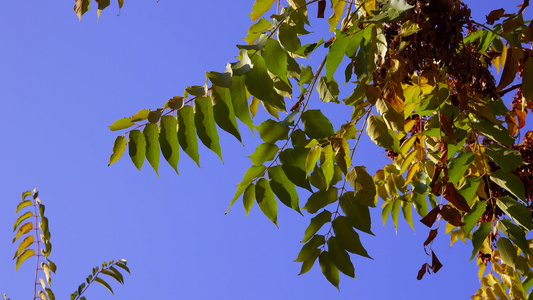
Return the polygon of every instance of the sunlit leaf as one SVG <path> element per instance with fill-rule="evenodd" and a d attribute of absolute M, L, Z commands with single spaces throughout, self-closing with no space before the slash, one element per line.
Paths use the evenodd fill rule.
<path fill-rule="evenodd" d="M 326 145 L 322 150 L 322 154 L 324 158 L 324 159 L 321 163 L 321 169 L 324 176 L 326 188 L 326 190 L 328 189 L 330 185 L 333 178 L 334 172 L 334 160 L 335 158 L 333 149 L 331 145 Z"/>
<path fill-rule="evenodd" d="M 80 21 L 81 21 L 82 15 L 89 10 L 89 8 L 90 0 L 76 0 L 76 2 L 74 6 L 74 11 L 77 15 L 78 16 Z"/>
<path fill-rule="evenodd" d="M 132 161 L 139 171 L 144 163 L 146 152 L 146 143 L 145 136 L 138 130 L 134 130 L 129 133 L 129 140 L 128 144 L 129 150 L 129 155 Z"/>
<path fill-rule="evenodd" d="M 273 144 L 265 143 L 261 143 L 249 157 L 252 159 L 252 163 L 255 165 L 262 165 L 264 162 L 273 160 L 278 152 L 279 148 L 277 145 Z"/>
<path fill-rule="evenodd" d="M 525 202 L 525 191 L 524 186 L 520 178 L 515 175 L 511 173 L 506 172 L 500 169 L 491 173 L 491 180 L 500 186 L 508 191 L 519 199 Z"/>
<path fill-rule="evenodd" d="M 182 108 L 178 111 L 178 132 L 177 132 L 179 144 L 184 151 L 192 159 L 200 166 L 199 161 L 198 147 L 198 143 L 196 135 L 195 124 L 195 114 L 192 106 L 187 105 Z"/>
<path fill-rule="evenodd" d="M 474 233 L 472 239 L 473 250 L 472 253 L 470 260 L 472 260 L 477 254 L 482 244 L 485 240 L 491 231 L 492 229 L 492 224 L 489 222 L 482 222 L 478 227 Z"/>
<path fill-rule="evenodd" d="M 110 160 L 108 166 L 118 161 L 123 154 L 126 148 L 127 144 L 127 142 L 124 136 L 118 136 L 115 141 L 114 144 L 113 148 L 113 152 L 110 158 Z"/>
<path fill-rule="evenodd" d="M 249 96 L 246 89 L 244 76 L 233 76 L 231 79 L 231 85 L 230 89 L 231 99 L 233 106 L 234 112 L 237 118 L 242 122 L 249 127 L 253 133 L 253 122 L 250 116 L 250 112 L 247 100 Z"/>
<path fill-rule="evenodd" d="M 324 210 L 319 214 L 313 218 L 312 218 L 309 226 L 307 227 L 305 231 L 304 236 L 301 242 L 303 243 L 307 242 L 310 238 L 314 236 L 316 232 L 322 228 L 326 223 L 331 222 L 331 212 Z"/>
<path fill-rule="evenodd" d="M 146 144 L 146 157 L 148 161 L 158 176 L 158 167 L 160 158 L 159 135 L 159 130 L 157 124 L 151 123 L 146 125 L 143 131 L 143 134 L 145 138 Z"/>
<path fill-rule="evenodd" d="M 340 92 L 339 90 L 338 83 L 336 82 L 334 78 L 333 78 L 329 80 L 324 76 L 323 76 L 319 78 L 316 88 L 320 99 L 325 102 L 327 103 L 329 102 L 333 102 L 338 103 L 338 96 Z"/>
<path fill-rule="evenodd" d="M 23 250 L 24 250 L 33 244 L 34 240 L 34 236 L 32 235 L 28 235 L 20 244 L 13 258 L 14 259 L 20 254 L 21 254 Z"/>
<path fill-rule="evenodd" d="M 332 125 L 328 118 L 324 116 L 320 110 L 308 110 L 303 113 L 301 117 L 304 128 L 304 132 L 311 138 L 318 139 L 325 138 L 334 135 L 334 130 Z"/>
<path fill-rule="evenodd" d="M 206 97 L 197 97 L 194 102 L 194 108 L 195 112 L 194 117 L 194 122 L 196 127 L 196 131 L 198 136 L 204 145 L 215 153 L 222 159 L 221 149 L 219 143 L 219 138 L 216 127 L 215 122 L 215 118 L 212 103 L 210 98 Z"/>
<path fill-rule="evenodd" d="M 529 208 L 521 204 L 515 200 L 510 197 L 507 196 L 496 199 L 498 207 L 517 224 L 522 227 L 528 230 L 533 230 L 532 216 Z"/>
<path fill-rule="evenodd" d="M 178 127 L 177 119 L 172 116 L 168 115 L 161 117 L 160 128 L 159 142 L 163 156 L 167 161 L 172 168 L 178 173 L 177 167 L 179 160 L 179 148 L 177 136 L 177 125 Z"/>
<path fill-rule="evenodd" d="M 248 15 L 251 17 L 252 21 L 255 21 L 270 9 L 274 2 L 274 0 L 256 0 L 253 5 L 252 12 Z"/>
<path fill-rule="evenodd" d="M 20 224 L 22 222 L 32 216 L 33 216 L 33 213 L 30 211 L 27 212 L 23 214 L 18 217 L 14 224 L 13 231 L 15 231 Z"/>
<path fill-rule="evenodd" d="M 347 174 L 346 178 L 350 185 L 354 188 L 355 192 L 355 196 L 356 200 L 365 205 L 375 207 L 376 203 L 376 188 L 374 183 L 374 179 L 369 175 L 364 166 L 356 166 Z"/>
<path fill-rule="evenodd" d="M 32 249 L 26 249 L 17 257 L 16 262 L 16 270 L 18 270 L 18 269 L 23 262 L 30 257 L 34 256 L 35 255 L 35 251 Z"/>
<path fill-rule="evenodd" d="M 115 131 L 125 129 L 135 125 L 131 118 L 123 118 L 118 120 L 117 120 L 112 124 L 109 126 L 110 130 Z"/>
<path fill-rule="evenodd" d="M 486 209 L 487 203 L 486 201 L 477 201 L 473 206 L 471 210 L 471 211 L 464 215 L 463 219 L 464 225 L 464 230 L 465 234 L 467 234 L 472 231 L 474 227 L 478 222 L 483 214 L 484 214 Z"/>
<path fill-rule="evenodd" d="M 464 175 L 467 169 L 471 165 L 475 158 L 474 154 L 471 152 L 461 152 L 457 157 L 450 159 L 448 167 L 448 173 L 449 179 L 448 181 L 456 185 Z"/>
<path fill-rule="evenodd" d="M 213 103 L 214 115 L 216 123 L 220 128 L 236 137 L 240 141 L 242 142 L 235 115 L 231 99 L 231 95 L 229 89 L 220 87 L 214 87 L 211 91 L 211 95 Z"/>
<path fill-rule="evenodd" d="M 289 127 L 281 124 L 281 122 L 277 122 L 271 119 L 263 121 L 258 127 L 256 127 L 258 131 L 261 138 L 264 142 L 272 144 L 279 140 L 287 140 L 288 138 Z"/>
<path fill-rule="evenodd" d="M 524 230 L 519 227 L 511 222 L 511 220 L 505 219 L 498 221 L 496 225 L 497 229 L 504 234 L 518 246 L 526 255 L 531 253 L 528 245 L 529 245 L 527 240 L 525 234 Z"/>
<path fill-rule="evenodd" d="M 400 149 L 399 146 L 400 144 L 398 139 L 394 132 L 388 128 L 382 118 L 378 116 L 371 115 L 368 119 L 368 125 L 366 131 L 369 136 L 374 143 L 383 148 L 391 150 L 399 153 Z"/>
<path fill-rule="evenodd" d="M 229 210 L 236 200 L 240 197 L 255 178 L 261 177 L 265 173 L 266 167 L 263 165 L 258 166 L 256 165 L 252 165 L 245 173 L 243 177 L 243 179 L 237 186 L 237 190 L 235 194 L 235 195 L 231 201 L 226 213 L 227 214 Z"/>
<path fill-rule="evenodd" d="M 246 213 L 246 217 L 248 217 L 249 212 L 251 209 L 255 201 L 255 186 L 254 184 L 250 184 L 246 189 L 244 192 L 243 199 L 243 205 Z"/>
<path fill-rule="evenodd" d="M 261 53 L 264 59 L 267 69 L 272 73 L 279 77 L 283 81 L 288 83 L 287 70 L 287 55 L 286 51 L 282 48 L 277 40 L 273 39 L 267 39 L 265 46 Z"/>
<path fill-rule="evenodd" d="M 317 162 L 320 157 L 321 153 L 321 148 L 322 147 L 319 146 L 311 148 L 306 158 L 305 168 L 306 170 L 306 176 L 308 176 L 315 167 Z"/>
<path fill-rule="evenodd" d="M 318 191 L 312 194 L 307 201 L 303 209 L 306 209 L 308 213 L 315 213 L 322 208 L 336 201 L 338 196 L 338 188 L 333 187 L 326 191 L 322 190 Z"/>

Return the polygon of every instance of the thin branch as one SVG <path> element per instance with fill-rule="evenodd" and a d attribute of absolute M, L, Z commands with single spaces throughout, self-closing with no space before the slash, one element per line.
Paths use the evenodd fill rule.
<path fill-rule="evenodd" d="M 508 93 L 509 92 L 522 87 L 522 86 L 521 82 L 520 84 L 516 84 L 506 89 L 499 92 L 498 93 L 499 96 L 501 97 Z"/>

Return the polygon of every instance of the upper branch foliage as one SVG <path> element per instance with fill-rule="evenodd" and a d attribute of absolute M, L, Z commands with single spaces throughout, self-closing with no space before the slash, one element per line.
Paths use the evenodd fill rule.
<path fill-rule="evenodd" d="M 238 55 L 239 60 L 228 64 L 223 72 L 206 72 L 206 84 L 186 86 L 182 95 L 173 97 L 156 110 L 144 109 L 127 118 L 119 119 L 110 126 L 111 130 L 129 130 L 116 139 L 109 164 L 116 163 L 126 150 L 137 168 L 141 170 L 145 157 L 157 174 L 160 155 L 177 171 L 180 148 L 199 165 L 198 140 L 222 159 L 217 129 L 223 129 L 242 143 L 238 121 L 258 132 L 262 142 L 250 156 L 253 165 L 245 172 L 230 206 L 242 196 L 246 214 L 256 202 L 264 214 L 277 226 L 278 201 L 299 213 L 303 209 L 313 216 L 302 240 L 305 244 L 295 260 L 302 263 L 301 274 L 310 271 L 317 259 L 325 278 L 338 288 L 340 272 L 354 278 L 354 268 L 349 253 L 370 257 L 359 240 L 360 232 L 372 234 L 370 208 L 381 205 L 383 225 L 390 217 L 397 228 L 401 211 L 406 222 L 414 229 L 413 219 L 418 219 L 431 229 L 424 245 L 428 258 L 418 273 L 418 280 L 427 272 L 437 272 L 442 266 L 431 246 L 440 226 L 444 226 L 452 244 L 459 239 L 472 245 L 472 255 L 480 269 L 481 288 L 472 297 L 476 299 L 532 299 L 533 241 L 525 238 L 532 228 L 532 196 L 533 131 L 525 132 L 527 112 L 533 108 L 533 22 L 522 17 L 528 1 L 516 12 L 494 9 L 483 22 L 473 20 L 466 4 L 458 0 L 365 0 L 361 1 L 289 0 L 286 5 L 275 0 L 256 0 L 250 15 L 253 22 Z M 352 159 L 360 139 L 365 133 L 393 161 L 371 176 L 363 165 L 355 165 Z M 337 128 L 319 109 L 315 97 L 326 104 L 339 103 L 352 112 L 351 120 Z M 316 38 L 307 29 L 311 22 L 319 22 L 310 12 L 323 19 L 328 2 L 330 15 L 327 20 L 330 36 Z M 315 71 L 305 60 L 321 45 L 328 51 Z M 253 124 L 259 103 L 275 118 Z M 339 80 L 352 92 L 343 100 Z M 299 200 L 303 188 L 311 193 L 302 206 Z M 77 1 L 78 13 L 88 7 L 88 1 Z M 312 43 L 303 44 L 301 37 L 306 35 Z M 501 75 L 497 81 L 494 69 Z M 287 100 L 293 101 L 288 109 Z"/>

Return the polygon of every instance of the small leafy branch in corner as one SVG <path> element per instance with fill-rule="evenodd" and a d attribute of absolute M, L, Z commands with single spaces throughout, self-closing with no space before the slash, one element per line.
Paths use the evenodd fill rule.
<path fill-rule="evenodd" d="M 79 285 L 78 290 L 71 294 L 70 300 L 82 300 L 87 299 L 83 296 L 81 296 L 88 288 L 93 282 L 97 282 L 104 286 L 113 294 L 114 294 L 113 290 L 109 284 L 101 277 L 98 277 L 102 274 L 107 275 L 111 277 L 123 285 L 124 284 L 124 280 L 123 276 L 119 270 L 115 266 L 119 267 L 123 269 L 130 274 L 130 271 L 126 264 L 127 264 L 126 260 L 122 259 L 116 261 L 110 260 L 112 261 L 102 263 L 101 268 L 96 267 L 92 269 L 92 274 L 87 277 L 85 282 Z"/>
<path fill-rule="evenodd" d="M 13 244 L 22 237 L 24 238 L 19 245 L 13 259 L 16 260 L 16 270 L 18 270 L 22 263 L 31 257 L 36 256 L 36 260 L 34 290 L 34 295 L 33 299 L 54 300 L 56 295 L 52 292 L 51 279 L 51 272 L 55 274 L 57 267 L 49 258 L 52 247 L 50 241 L 50 235 L 48 219 L 44 216 L 45 208 L 38 196 L 39 192 L 35 189 L 32 191 L 27 191 L 22 194 L 22 201 L 17 205 L 16 212 L 19 215 L 14 224 L 15 237 L 12 242 Z M 124 279 L 122 274 L 115 267 L 119 267 L 130 273 L 126 260 L 121 259 L 117 261 L 104 262 L 101 268 L 93 268 L 92 274 L 87 277 L 86 282 L 81 284 L 76 292 L 71 295 L 71 299 L 86 299 L 82 294 L 87 290 L 91 283 L 96 282 L 101 284 L 105 287 L 113 294 L 112 287 L 99 275 L 103 274 L 113 278 L 121 284 L 124 284 Z M 40 271 L 44 274 L 44 277 L 39 277 Z M 2 298 L 8 299 L 5 293 Z M 40 284 L 41 289 L 37 288 Z"/>

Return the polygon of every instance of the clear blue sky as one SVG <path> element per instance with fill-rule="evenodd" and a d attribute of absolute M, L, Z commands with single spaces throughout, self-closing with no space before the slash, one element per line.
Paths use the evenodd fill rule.
<path fill-rule="evenodd" d="M 200 153 L 202 169 L 183 154 L 179 165 L 180 177 L 162 160 L 158 178 L 147 162 L 140 173 L 126 157 L 111 167 L 106 167 L 116 134 L 106 128 L 116 119 L 131 115 L 141 108 L 160 108 L 166 100 L 182 93 L 185 86 L 205 83 L 205 71 L 223 71 L 225 63 L 234 61 L 250 23 L 249 16 L 253 1 L 126 1 L 120 16 L 115 0 L 96 22 L 96 2 L 80 23 L 72 10 L 74 1 L 5 1 L 0 12 L 0 98 L 3 118 L 2 142 L 0 150 L 1 183 L 0 201 L 0 291 L 13 299 L 31 299 L 34 261 L 25 263 L 17 273 L 11 259 L 16 248 L 11 243 L 15 208 L 23 191 L 38 187 L 49 217 L 53 248 L 51 259 L 59 266 L 52 283 L 57 299 L 67 299 L 93 268 L 105 260 L 125 258 L 132 272 L 123 288 L 114 282 L 115 297 L 101 286 L 95 286 L 86 294 L 89 299 L 459 299 L 465 299 L 479 288 L 474 262 L 468 262 L 472 246 L 458 242 L 450 250 L 448 237 L 441 232 L 433 248 L 444 266 L 438 274 L 416 281 L 417 270 L 427 261 L 422 245 L 429 231 L 415 219 L 416 234 L 401 220 L 397 235 L 391 221 L 383 228 L 380 221 L 380 208 L 373 209 L 375 237 L 361 234 L 362 241 L 374 261 L 352 255 L 358 281 L 341 275 L 340 293 L 322 276 L 318 264 L 307 274 L 299 277 L 300 264 L 293 262 L 302 245 L 300 241 L 310 219 L 280 206 L 277 229 L 255 206 L 247 219 L 239 200 L 228 215 L 224 213 L 245 170 L 251 163 L 247 157 L 258 144 L 244 126 L 240 126 L 246 147 L 220 130 L 225 165 L 211 152 L 203 148 Z M 355 164 L 366 164 L 372 174 L 383 160 L 383 154 L 366 141 L 365 146 L 356 152 Z M 478 19 L 502 5 L 512 8 L 523 1 L 468 1 Z M 258 125 L 265 114 L 261 113 L 254 122 Z M 302 206 L 309 195 L 302 191 Z M 322 33 L 326 40 L 332 36 L 328 33 Z"/>

